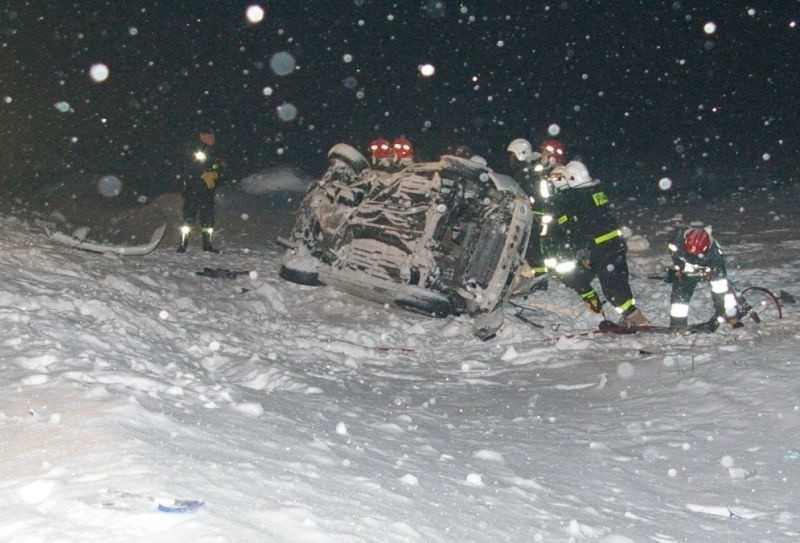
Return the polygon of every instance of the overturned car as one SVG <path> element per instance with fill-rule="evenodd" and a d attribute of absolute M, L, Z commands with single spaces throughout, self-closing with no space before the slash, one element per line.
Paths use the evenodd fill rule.
<path fill-rule="evenodd" d="M 314 184 L 301 202 L 290 238 L 280 240 L 288 248 L 282 259 L 280 275 L 286 280 L 307 285 L 329 285 L 357 296 L 383 303 L 391 303 L 413 312 L 440 317 L 465 313 L 475 317 L 475 334 L 483 339 L 491 338 L 502 324 L 502 307 L 509 298 L 517 272 L 523 260 L 531 230 L 532 214 L 527 197 L 512 179 L 471 160 L 445 154 L 438 162 L 418 163 L 395 172 L 371 169 L 365 157 L 349 145 L 337 144 L 329 152 L 330 165 L 323 178 Z"/>

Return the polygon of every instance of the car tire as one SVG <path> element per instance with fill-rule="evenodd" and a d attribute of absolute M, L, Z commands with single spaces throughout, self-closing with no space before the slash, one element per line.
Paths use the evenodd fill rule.
<path fill-rule="evenodd" d="M 482 177 L 488 174 L 491 170 L 486 166 L 476 162 L 463 158 L 450 155 L 443 155 L 440 160 L 442 166 L 442 170 L 447 173 L 454 174 L 476 181 L 483 182 Z"/>
<path fill-rule="evenodd" d="M 294 268 L 289 264 L 284 264 L 280 267 L 279 276 L 283 279 L 295 283 L 308 286 L 320 286 L 324 284 L 319 281 L 318 272 L 314 271 L 310 271 L 302 269 Z"/>
<path fill-rule="evenodd" d="M 343 143 L 335 144 L 329 151 L 328 154 L 328 159 L 337 158 L 345 162 L 350 165 L 355 173 L 357 174 L 370 167 L 369 162 L 360 152 L 351 146 Z"/>
<path fill-rule="evenodd" d="M 394 300 L 394 303 L 403 309 L 420 314 L 440 318 L 445 317 L 453 313 L 454 308 L 452 302 L 444 295 L 432 292 L 418 292 L 420 293 L 406 294 Z"/>

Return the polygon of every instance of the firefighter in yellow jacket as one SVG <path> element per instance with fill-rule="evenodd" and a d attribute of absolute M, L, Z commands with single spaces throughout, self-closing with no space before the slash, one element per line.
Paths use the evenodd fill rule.
<path fill-rule="evenodd" d="M 183 179 L 183 223 L 181 227 L 181 239 L 177 252 L 182 253 L 186 251 L 190 233 L 199 226 L 202 236 L 202 246 L 204 252 L 218 253 L 211 243 L 215 221 L 214 215 L 216 190 L 220 177 L 220 162 L 213 154 L 213 147 L 216 141 L 214 132 L 208 131 L 199 132 L 200 145 L 192 150 L 191 165 Z"/>

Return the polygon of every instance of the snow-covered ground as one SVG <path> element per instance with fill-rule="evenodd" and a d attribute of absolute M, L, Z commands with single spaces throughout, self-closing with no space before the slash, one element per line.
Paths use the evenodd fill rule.
<path fill-rule="evenodd" d="M 468 542 L 795 542 L 800 540 L 800 336 L 798 307 L 787 303 L 783 319 L 691 337 L 581 335 L 596 324 L 575 294 L 556 284 L 527 298 L 540 329 L 516 319 L 510 307 L 500 336 L 484 344 L 471 336 L 467 318 L 429 319 L 357 299 L 330 289 L 297 286 L 278 278 L 280 248 L 234 221 L 220 221 L 220 255 L 202 254 L 194 241 L 187 255 L 177 255 L 169 242 L 142 257 L 111 256 L 73 250 L 48 240 L 44 227 L 65 229 L 44 215 L 5 213 L 0 216 L 0 538 L 4 542 Z M 683 221 L 710 221 L 729 258 L 731 276 L 741 288 L 755 284 L 800 295 L 800 228 L 796 186 L 733 195 L 715 202 L 666 198 L 661 201 L 621 201 L 619 215 L 651 246 L 630 255 L 634 291 L 644 312 L 657 324 L 666 324 L 669 285 L 646 278 L 668 262 L 664 245 L 668 232 Z M 202 509 L 181 514 L 157 511 L 175 499 L 204 501 Z M 251 272 L 233 279 L 197 276 L 204 267 Z M 695 320 L 710 316 L 707 291 L 696 294 Z M 229 215 L 255 221 L 250 212 Z"/>

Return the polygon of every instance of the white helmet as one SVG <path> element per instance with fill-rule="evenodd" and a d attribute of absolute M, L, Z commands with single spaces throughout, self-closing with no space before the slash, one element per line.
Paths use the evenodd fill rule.
<path fill-rule="evenodd" d="M 513 153 L 518 161 L 523 162 L 530 162 L 535 159 L 532 147 L 529 141 L 523 138 L 517 138 L 510 143 L 507 148 L 507 151 Z"/>
<path fill-rule="evenodd" d="M 586 166 L 581 161 L 570 161 L 564 168 L 564 177 L 569 188 L 579 188 L 592 186 L 598 184 L 600 180 L 594 180 L 592 179 Z"/>

